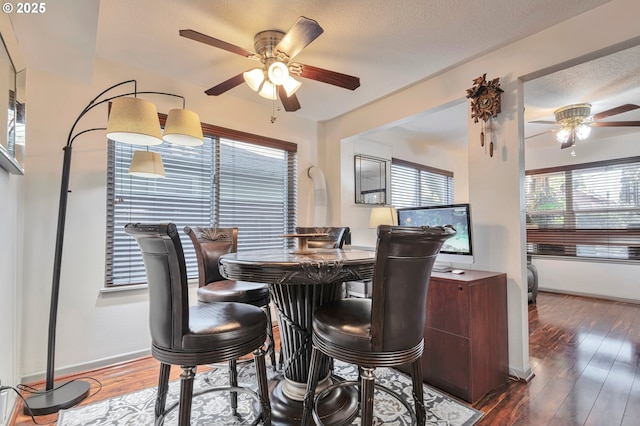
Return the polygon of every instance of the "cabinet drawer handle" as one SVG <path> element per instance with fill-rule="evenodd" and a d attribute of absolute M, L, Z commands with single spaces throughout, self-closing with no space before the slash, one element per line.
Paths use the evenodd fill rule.
<path fill-rule="evenodd" d="M 459 285 L 458 288 L 459 291 L 462 291 L 463 290 L 463 286 Z"/>

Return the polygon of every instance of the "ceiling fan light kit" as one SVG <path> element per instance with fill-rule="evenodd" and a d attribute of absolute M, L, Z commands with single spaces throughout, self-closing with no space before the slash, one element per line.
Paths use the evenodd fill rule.
<path fill-rule="evenodd" d="M 561 125 L 561 129 L 556 134 L 556 139 L 561 143 L 570 146 L 575 145 L 576 138 L 580 140 L 585 140 L 590 135 L 591 131 L 590 123 L 592 122 L 591 113 L 591 105 L 586 103 L 581 104 L 575 104 L 566 106 L 559 109 L 554 112 L 557 123 Z"/>

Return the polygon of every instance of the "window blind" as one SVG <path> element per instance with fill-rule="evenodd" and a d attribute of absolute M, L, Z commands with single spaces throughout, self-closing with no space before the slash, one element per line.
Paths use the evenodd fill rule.
<path fill-rule="evenodd" d="M 392 158 L 391 171 L 391 204 L 397 208 L 449 204 L 453 204 L 453 173 L 448 171 L 434 168 L 419 164 Z"/>
<path fill-rule="evenodd" d="M 296 145 L 251 135 L 246 137 L 252 142 L 235 141 L 213 134 L 211 130 L 240 138 L 247 135 L 203 124 L 205 135 L 204 146 L 188 147 L 165 144 L 149 147 L 150 151 L 159 152 L 162 156 L 166 174 L 165 179 L 148 179 L 128 175 L 128 168 L 134 151 L 147 148 L 108 142 L 106 286 L 119 286 L 146 283 L 146 275 L 140 251 L 134 239 L 124 232 L 124 226 L 130 222 L 144 222 L 149 223 L 174 222 L 181 232 L 184 226 L 235 226 L 239 228 L 239 250 L 282 247 L 285 241 L 280 235 L 294 231 L 296 223 Z M 186 234 L 180 232 L 189 278 L 197 277 L 197 264 L 192 243 Z"/>
<path fill-rule="evenodd" d="M 525 190 L 527 221 L 527 249 L 529 254 L 608 259 L 640 260 L 640 157 L 526 171 Z"/>
<path fill-rule="evenodd" d="M 216 204 L 220 226 L 238 226 L 238 250 L 284 247 L 287 242 L 281 235 L 293 232 L 295 227 L 296 193 L 294 178 L 297 174 L 295 161 L 290 161 L 290 153 L 285 150 L 222 139 L 219 145 L 217 161 L 220 165 L 220 169 Z"/>

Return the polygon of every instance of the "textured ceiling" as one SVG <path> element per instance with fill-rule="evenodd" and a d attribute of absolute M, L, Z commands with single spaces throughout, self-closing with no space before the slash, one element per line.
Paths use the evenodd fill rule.
<path fill-rule="evenodd" d="M 255 62 L 238 55 L 178 36 L 179 29 L 192 29 L 252 51 L 256 32 L 271 29 L 288 30 L 300 15 L 315 19 L 325 31 L 295 58 L 299 62 L 360 77 L 361 86 L 353 92 L 304 78 L 297 96 L 303 108 L 293 114 L 316 121 L 327 120 L 388 95 L 481 54 L 535 33 L 607 2 L 602 0 L 484 0 L 481 7 L 473 7 L 468 0 L 406 0 L 399 2 L 384 0 L 191 0 L 187 1 L 173 0 L 58 0 L 47 3 L 47 13 L 38 16 L 10 15 L 28 67 L 42 69 L 82 81 L 90 81 L 94 58 L 100 57 L 196 84 L 205 90 L 254 66 Z M 525 87 L 527 120 L 552 118 L 553 108 L 575 102 L 592 101 L 596 112 L 615 102 L 612 91 L 638 85 L 638 52 L 634 51 L 612 63 L 597 63 L 597 73 L 587 65 L 527 83 Z M 427 140 L 454 140 L 467 129 L 445 123 L 467 123 L 457 118 L 466 116 L 466 102 L 428 113 L 418 120 L 404 122 L 397 128 L 384 130 L 408 138 Z M 271 107 L 271 102 L 262 98 L 243 84 L 220 96 L 210 98 L 213 104 L 234 96 Z M 539 125 L 532 131 L 545 132 L 544 126 Z M 613 71 L 621 71 L 625 74 L 612 77 Z"/>

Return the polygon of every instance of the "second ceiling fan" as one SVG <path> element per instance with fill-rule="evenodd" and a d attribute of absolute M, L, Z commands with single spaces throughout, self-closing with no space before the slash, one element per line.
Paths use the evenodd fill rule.
<path fill-rule="evenodd" d="M 556 138 L 561 144 L 561 149 L 568 148 L 574 146 L 577 140 L 584 140 L 589 136 L 591 127 L 635 127 L 640 126 L 640 121 L 600 121 L 606 118 L 634 110 L 640 108 L 640 106 L 633 104 L 626 104 L 592 115 L 591 114 L 591 104 L 584 103 L 565 106 L 554 111 L 555 121 L 548 121 L 542 120 L 532 121 L 529 123 L 546 124 L 558 124 L 560 128 L 530 136 L 525 139 L 527 139 L 550 132 L 556 132 Z"/>
<path fill-rule="evenodd" d="M 205 91 L 207 95 L 217 96 L 239 85 L 244 82 L 261 96 L 273 100 L 280 98 L 285 110 L 291 112 L 300 109 L 300 104 L 295 94 L 301 83 L 291 76 L 294 75 L 314 80 L 350 90 L 354 90 L 360 86 L 360 78 L 292 61 L 305 47 L 322 34 L 323 30 L 315 20 L 300 16 L 287 33 L 277 30 L 268 30 L 257 33 L 254 38 L 255 53 L 245 49 L 190 29 L 178 31 L 181 36 L 261 62 L 260 66 L 255 67 L 232 77 L 225 81 Z"/>

